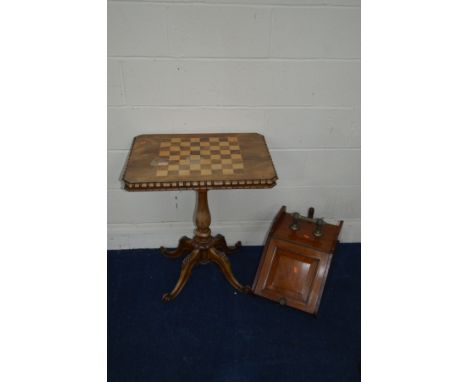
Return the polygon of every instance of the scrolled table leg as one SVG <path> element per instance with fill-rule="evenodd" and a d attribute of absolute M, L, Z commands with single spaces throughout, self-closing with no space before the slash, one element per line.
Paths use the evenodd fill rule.
<path fill-rule="evenodd" d="M 175 250 L 171 251 L 167 249 L 164 247 L 160 247 L 160 250 L 163 255 L 168 257 L 175 258 L 180 256 L 186 253 L 192 252 L 194 248 L 192 239 L 188 238 L 187 236 L 183 236 L 179 241 L 178 247 Z"/>
<path fill-rule="evenodd" d="M 200 252 L 199 250 L 195 250 L 190 254 L 183 260 L 180 275 L 178 280 L 175 286 L 171 292 L 163 295 L 162 299 L 165 303 L 175 298 L 180 292 L 187 282 L 193 268 L 199 261 Z"/>
<path fill-rule="evenodd" d="M 243 293 L 249 293 L 251 290 L 250 286 L 246 285 L 242 285 L 235 277 L 232 271 L 231 264 L 225 253 L 220 251 L 213 247 L 209 249 L 209 259 L 218 265 L 228 282 L 237 290 Z"/>
<path fill-rule="evenodd" d="M 229 255 L 230 254 L 234 253 L 241 249 L 241 245 L 242 245 L 240 241 L 236 242 L 234 246 L 228 246 L 226 240 L 224 236 L 220 234 L 217 234 L 213 239 L 212 246 L 216 248 L 216 249 Z"/>

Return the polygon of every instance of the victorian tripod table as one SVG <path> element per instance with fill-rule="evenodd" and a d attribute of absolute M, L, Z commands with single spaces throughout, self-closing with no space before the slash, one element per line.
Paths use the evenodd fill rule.
<path fill-rule="evenodd" d="M 195 228 L 193 239 L 184 236 L 180 239 L 177 249 L 170 251 L 161 246 L 161 252 L 165 255 L 173 258 L 188 254 L 183 261 L 179 278 L 172 291 L 163 295 L 163 301 L 172 300 L 178 295 L 186 283 L 195 264 L 213 262 L 218 265 L 229 283 L 238 291 L 249 292 L 251 287 L 240 284 L 233 274 L 230 262 L 226 255 L 231 253 L 240 247 L 241 243 L 237 242 L 234 247 L 228 247 L 225 238 L 220 234 L 212 237 L 210 228 L 211 218 L 208 204 L 207 191 L 216 189 L 271 188 L 276 184 L 277 176 L 264 137 L 255 133 L 230 133 L 226 134 L 160 134 L 142 135 L 135 137 L 132 146 L 123 177 L 125 189 L 129 191 L 192 190 L 197 191 L 197 204 L 195 210 Z"/>

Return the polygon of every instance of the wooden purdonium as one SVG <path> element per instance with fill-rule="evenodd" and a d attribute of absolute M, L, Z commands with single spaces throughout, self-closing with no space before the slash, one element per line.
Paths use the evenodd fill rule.
<path fill-rule="evenodd" d="M 302 216 L 297 213 L 287 213 L 284 205 L 279 211 L 274 220 L 270 229 L 253 285 L 253 293 L 257 295 L 312 314 L 317 314 L 321 298 L 335 247 L 338 241 L 338 237 L 342 227 L 342 220 L 336 225 L 326 223 L 321 219 L 313 219 L 314 210 L 310 207 L 308 217 Z"/>

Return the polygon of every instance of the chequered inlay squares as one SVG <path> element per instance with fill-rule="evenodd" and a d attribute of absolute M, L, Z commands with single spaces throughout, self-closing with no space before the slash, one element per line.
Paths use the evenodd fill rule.
<path fill-rule="evenodd" d="M 220 136 L 218 137 L 178 137 L 168 138 L 162 141 L 160 145 L 159 158 L 156 171 L 156 176 L 162 177 L 204 176 L 217 176 L 225 175 L 242 174 L 244 169 L 243 160 L 237 137 L 233 136 Z"/>

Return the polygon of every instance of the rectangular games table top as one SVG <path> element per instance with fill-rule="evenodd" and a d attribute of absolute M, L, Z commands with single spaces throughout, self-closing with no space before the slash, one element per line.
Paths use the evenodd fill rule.
<path fill-rule="evenodd" d="M 263 136 L 256 133 L 217 133 L 213 134 L 158 134 L 140 135 L 134 138 L 132 146 L 123 177 L 126 190 L 132 191 L 184 189 L 256 188 L 271 188 L 276 184 L 277 176 L 267 145 Z"/>

